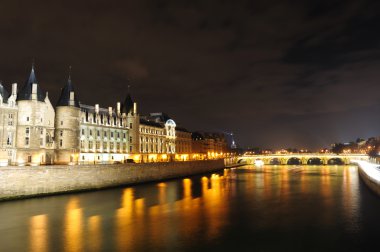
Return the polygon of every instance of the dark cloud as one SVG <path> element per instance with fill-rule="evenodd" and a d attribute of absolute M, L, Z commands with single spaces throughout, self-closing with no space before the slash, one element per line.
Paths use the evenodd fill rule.
<path fill-rule="evenodd" d="M 1 1 L 0 6 L 0 77 L 9 89 L 11 82 L 23 83 L 30 69 L 31 61 L 35 57 L 37 78 L 55 104 L 60 89 L 66 81 L 69 65 L 73 66 L 72 77 L 83 103 L 109 106 L 123 100 L 129 84 L 132 85 L 133 97 L 138 101 L 141 112 L 166 111 L 180 124 L 192 130 L 201 129 L 209 130 L 220 129 L 234 132 L 240 145 L 279 147 L 297 146 L 318 147 L 336 141 L 345 141 L 379 134 L 380 118 L 375 117 L 380 108 L 377 96 L 380 90 L 378 83 L 380 77 L 379 18 L 376 11 L 380 8 L 378 1 L 227 1 L 222 0 L 198 1 L 172 0 L 108 1 Z"/>

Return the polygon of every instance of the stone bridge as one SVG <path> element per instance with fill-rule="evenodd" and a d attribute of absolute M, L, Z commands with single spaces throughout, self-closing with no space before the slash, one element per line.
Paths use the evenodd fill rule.
<path fill-rule="evenodd" d="M 238 163 L 254 164 L 277 165 L 346 165 L 351 163 L 351 160 L 367 160 L 369 159 L 368 155 L 364 154 L 336 154 L 330 153 L 326 154 L 320 153 L 297 153 L 295 154 L 274 154 L 252 155 L 244 155 L 238 158 Z"/>

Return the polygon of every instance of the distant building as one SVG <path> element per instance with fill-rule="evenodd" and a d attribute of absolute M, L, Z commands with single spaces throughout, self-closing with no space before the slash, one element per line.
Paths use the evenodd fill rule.
<path fill-rule="evenodd" d="M 208 158 L 215 158 L 215 156 L 223 155 L 223 153 L 227 153 L 229 150 L 227 146 L 227 142 L 224 134 L 222 133 L 208 132 L 193 132 L 192 137 L 192 150 L 195 154 L 196 153 L 206 154 Z"/>

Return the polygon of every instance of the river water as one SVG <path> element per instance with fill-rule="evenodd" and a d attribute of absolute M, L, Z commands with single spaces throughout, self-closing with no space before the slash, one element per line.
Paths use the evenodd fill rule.
<path fill-rule="evenodd" d="M 99 191 L 4 202 L 0 202 L 0 251 L 174 251 L 375 251 L 380 244 L 380 198 L 371 192 L 360 180 L 355 166 L 265 166 L 260 168 L 252 166 L 246 166 L 234 169 L 227 169 L 222 172 L 200 176 Z"/>

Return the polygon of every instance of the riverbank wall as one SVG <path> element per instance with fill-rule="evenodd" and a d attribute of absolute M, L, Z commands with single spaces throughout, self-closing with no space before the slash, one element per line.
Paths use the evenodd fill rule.
<path fill-rule="evenodd" d="M 70 166 L 66 165 L 14 167 L 0 167 L 0 200 L 31 197 L 45 195 L 79 191 L 91 190 L 156 181 L 205 173 L 212 172 L 224 169 L 225 166 L 224 159 L 218 160 L 195 161 L 181 162 L 170 162 L 156 163 L 134 164 L 94 165 L 80 165 Z"/>
<path fill-rule="evenodd" d="M 379 165 L 380 164 L 376 164 L 365 161 L 356 161 L 355 163 L 359 164 L 358 165 L 358 172 L 360 177 L 365 184 L 374 192 L 378 195 L 380 196 L 380 170 L 378 169 Z"/>

